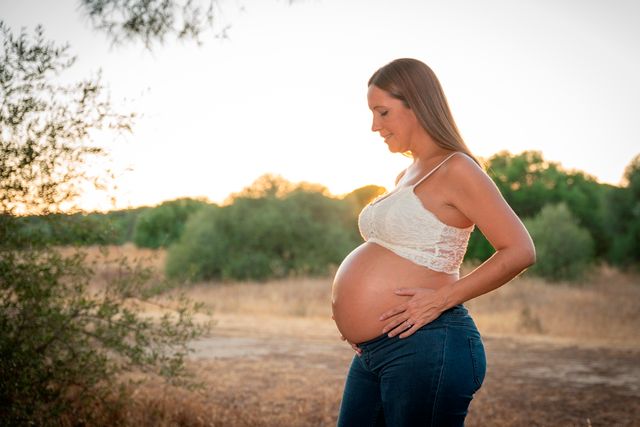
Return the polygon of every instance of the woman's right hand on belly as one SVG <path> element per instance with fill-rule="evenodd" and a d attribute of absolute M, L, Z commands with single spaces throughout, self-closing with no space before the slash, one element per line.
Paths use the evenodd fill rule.
<path fill-rule="evenodd" d="M 341 334 L 340 333 L 340 338 L 350 344 L 353 349 L 358 355 L 359 356 L 361 355 L 362 351 L 356 344 L 349 341 Z M 335 318 L 332 314 L 332 320 L 336 321 L 335 320 Z"/>
<path fill-rule="evenodd" d="M 348 341 L 345 337 L 341 335 L 341 339 L 349 343 L 353 349 L 358 355 L 359 356 L 362 354 L 362 350 L 354 343 Z"/>

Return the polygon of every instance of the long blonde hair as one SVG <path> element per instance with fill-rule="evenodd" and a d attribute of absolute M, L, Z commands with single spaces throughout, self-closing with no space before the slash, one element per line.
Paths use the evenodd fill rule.
<path fill-rule="evenodd" d="M 443 149 L 462 152 L 466 154 L 482 167 L 478 159 L 474 156 L 466 145 L 455 123 L 439 80 L 429 66 L 418 60 L 409 58 L 401 58 L 391 62 L 374 72 L 368 82 L 368 86 L 374 85 L 387 92 L 393 97 L 402 101 L 406 107 L 412 109 L 423 128 L 433 139 L 437 145 Z"/>

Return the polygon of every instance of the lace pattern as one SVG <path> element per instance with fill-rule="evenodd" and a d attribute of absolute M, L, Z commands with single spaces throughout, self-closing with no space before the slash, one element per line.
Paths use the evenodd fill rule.
<path fill-rule="evenodd" d="M 466 251 L 470 235 L 475 227 L 457 228 L 443 223 L 431 212 L 425 208 L 413 191 L 413 186 L 408 186 L 391 192 L 378 198 L 364 208 L 359 215 L 358 222 L 360 233 L 366 241 L 376 243 L 413 262 L 439 272 L 452 273 L 458 272 Z"/>

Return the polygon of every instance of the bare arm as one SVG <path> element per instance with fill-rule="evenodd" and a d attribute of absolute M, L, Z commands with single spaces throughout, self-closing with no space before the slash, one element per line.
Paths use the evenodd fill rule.
<path fill-rule="evenodd" d="M 398 289 L 395 294 L 412 296 L 408 301 L 383 314 L 381 320 L 391 319 L 382 331 L 392 336 L 399 334 L 403 338 L 410 335 L 422 326 L 434 320 L 445 310 L 502 286 L 535 262 L 535 249 L 529 234 L 520 220 L 506 202 L 493 182 L 473 161 L 465 156 L 455 156 L 447 169 L 445 180 L 451 187 L 450 203 L 478 227 L 497 252 L 472 272 L 455 282 L 444 286 L 436 291 L 422 288 L 406 289 Z M 406 320 L 413 326 L 403 331 L 402 325 Z"/>
<path fill-rule="evenodd" d="M 468 158 L 460 156 L 450 169 L 449 174 L 455 190 L 452 194 L 452 204 L 476 225 L 496 251 L 492 256 L 471 273 L 443 289 L 446 299 L 445 310 L 495 289 L 509 281 L 535 262 L 535 249 L 530 236 L 523 224 L 503 198 L 493 181 Z"/>

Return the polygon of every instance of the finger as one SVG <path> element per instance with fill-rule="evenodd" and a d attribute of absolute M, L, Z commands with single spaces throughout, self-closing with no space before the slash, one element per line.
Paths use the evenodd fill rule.
<path fill-rule="evenodd" d="M 409 327 L 406 324 L 402 323 L 387 333 L 388 338 L 392 338 L 400 334 Z"/>
<path fill-rule="evenodd" d="M 389 337 L 393 337 L 412 327 L 413 325 L 411 321 L 406 320 L 404 321 L 399 323 L 387 334 Z"/>
<path fill-rule="evenodd" d="M 415 295 L 420 288 L 398 288 L 393 291 L 397 295 L 407 296 L 411 296 Z"/>
<path fill-rule="evenodd" d="M 352 347 L 355 352 L 359 355 L 363 354 L 362 353 L 362 350 L 355 344 L 351 344 Z"/>
<path fill-rule="evenodd" d="M 403 331 L 399 336 L 400 339 L 406 338 L 410 336 L 418 330 L 421 326 L 417 325 L 419 324 L 414 324 L 409 328 Z"/>
<path fill-rule="evenodd" d="M 407 319 L 396 318 L 390 322 L 385 325 L 382 331 L 383 334 L 388 332 L 394 329 L 403 324 L 406 320 Z"/>
<path fill-rule="evenodd" d="M 406 311 L 406 304 L 402 304 L 384 313 L 380 316 L 379 320 L 382 321 L 386 320 L 390 318 Z"/>

